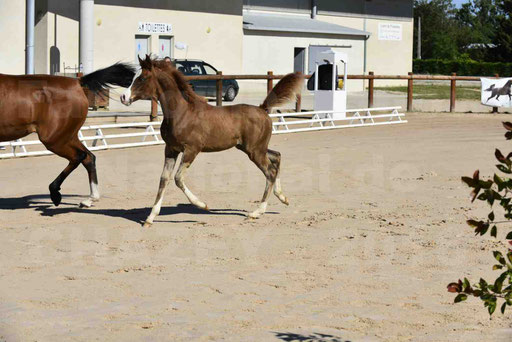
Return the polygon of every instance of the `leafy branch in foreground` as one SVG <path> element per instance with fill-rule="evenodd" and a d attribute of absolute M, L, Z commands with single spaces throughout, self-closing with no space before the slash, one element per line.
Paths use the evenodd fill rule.
<path fill-rule="evenodd" d="M 472 188 L 471 201 L 479 200 L 487 203 L 492 210 L 484 220 L 468 220 L 467 224 L 474 229 L 475 234 L 482 236 L 489 232 L 492 237 L 497 238 L 498 232 L 498 225 L 512 222 L 512 179 L 507 176 L 512 174 L 512 152 L 505 157 L 500 150 L 496 149 L 495 156 L 499 163 L 495 166 L 501 173 L 495 173 L 492 179 L 480 180 L 479 170 L 475 171 L 472 177 L 462 177 L 462 181 Z M 457 293 L 454 302 L 458 303 L 464 301 L 471 295 L 482 300 L 490 315 L 494 313 L 499 304 L 501 313 L 505 313 L 507 306 L 512 306 L 512 248 L 505 251 L 493 251 L 494 258 L 498 262 L 493 266 L 493 270 L 500 271 L 500 275 L 491 283 L 481 278 L 478 283 L 471 285 L 470 281 L 466 278 L 457 282 L 451 283 L 447 286 L 449 292 Z M 505 135 L 507 140 L 512 140 L 512 123 L 504 121 L 503 125 L 507 131 Z M 501 206 L 503 213 L 504 221 L 497 221 L 494 209 Z M 512 230 L 506 234 L 505 238 L 512 246 Z"/>

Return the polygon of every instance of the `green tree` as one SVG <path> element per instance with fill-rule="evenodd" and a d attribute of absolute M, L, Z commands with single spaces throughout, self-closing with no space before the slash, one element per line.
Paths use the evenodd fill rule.
<path fill-rule="evenodd" d="M 473 59 L 483 61 L 492 61 L 496 59 L 491 47 L 496 38 L 500 10 L 498 6 L 499 0 L 474 0 L 464 4 L 455 13 L 455 19 L 459 28 L 458 41 L 457 41 L 459 52 L 463 53 L 467 52 Z"/>
<path fill-rule="evenodd" d="M 414 0 L 414 19 L 417 26 L 417 18 L 421 16 L 422 24 L 422 35 L 421 39 L 422 47 L 422 58 L 428 59 L 431 58 L 451 58 L 453 53 L 453 47 L 445 47 L 442 45 L 448 43 L 451 45 L 450 41 L 456 33 L 456 26 L 453 17 L 455 10 L 452 0 Z M 414 53 L 416 57 L 417 42 L 418 36 L 416 27 L 414 39 Z M 442 51 L 438 51 L 441 47 Z"/>
<path fill-rule="evenodd" d="M 512 0 L 501 0 L 499 7 L 501 11 L 498 19 L 498 23 L 495 41 L 495 43 L 497 46 L 496 50 L 498 58 L 499 58 L 503 61 L 512 61 Z"/>

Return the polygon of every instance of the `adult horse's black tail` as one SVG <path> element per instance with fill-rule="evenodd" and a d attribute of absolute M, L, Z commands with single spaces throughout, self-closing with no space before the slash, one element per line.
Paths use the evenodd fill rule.
<path fill-rule="evenodd" d="M 113 85 L 127 88 L 131 85 L 135 72 L 135 68 L 129 64 L 119 62 L 106 68 L 95 71 L 80 78 L 80 84 L 85 87 L 94 92 L 99 92 L 108 88 Z"/>

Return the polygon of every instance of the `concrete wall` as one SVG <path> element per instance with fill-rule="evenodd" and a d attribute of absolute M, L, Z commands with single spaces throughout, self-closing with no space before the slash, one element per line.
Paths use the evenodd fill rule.
<path fill-rule="evenodd" d="M 291 33 L 260 31 L 258 32 L 246 30 L 244 37 L 243 54 L 243 67 L 244 73 L 251 74 L 265 74 L 269 71 L 273 71 L 276 74 L 286 74 L 294 71 L 294 47 L 301 47 L 306 49 L 306 73 L 309 58 L 308 49 L 310 45 L 327 45 L 348 46 L 341 48 L 335 48 L 348 54 L 349 62 L 349 66 L 348 70 L 349 74 L 363 74 L 363 50 L 364 43 L 361 38 L 355 39 L 348 36 L 344 36 L 306 35 L 302 33 Z M 356 90 L 362 90 L 362 81 L 349 81 L 347 90 L 351 91 Z"/>
<path fill-rule="evenodd" d="M 186 43 L 189 51 L 174 49 L 173 53 L 175 58 L 203 59 L 225 73 L 242 73 L 242 43 L 243 39 L 241 15 L 214 14 L 199 12 L 192 12 L 142 8 L 123 7 L 107 5 L 95 5 L 94 64 L 95 69 L 107 66 L 118 60 L 131 62 L 135 60 L 135 35 L 144 34 L 138 32 L 138 22 L 159 22 L 172 24 L 172 34 L 175 43 L 179 42 Z M 158 54 L 158 34 L 150 34 L 151 53 Z"/>
<path fill-rule="evenodd" d="M 366 43 L 366 72 L 372 71 L 376 74 L 395 75 L 404 75 L 412 71 L 413 49 L 413 20 L 405 18 L 401 19 L 393 18 L 367 18 L 365 23 L 365 18 L 345 17 L 326 15 L 319 15 L 316 17 L 320 20 L 352 28 L 366 31 L 372 33 Z M 398 24 L 402 26 L 402 39 L 399 41 L 383 40 L 379 40 L 379 23 L 385 23 Z M 376 86 L 404 84 L 404 81 L 378 80 Z"/>
<path fill-rule="evenodd" d="M 3 47 L 0 50 L 0 73 L 9 74 L 23 74 L 25 70 L 25 1 L 10 1 L 4 0 L 0 2 L 0 11 L 3 15 L 0 21 L 0 35 Z"/>

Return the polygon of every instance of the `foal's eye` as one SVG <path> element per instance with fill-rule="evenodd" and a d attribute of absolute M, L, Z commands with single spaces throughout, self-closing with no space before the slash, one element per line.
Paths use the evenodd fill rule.
<path fill-rule="evenodd" d="M 147 79 L 141 76 L 140 78 L 139 76 L 140 81 L 143 82 Z"/>

